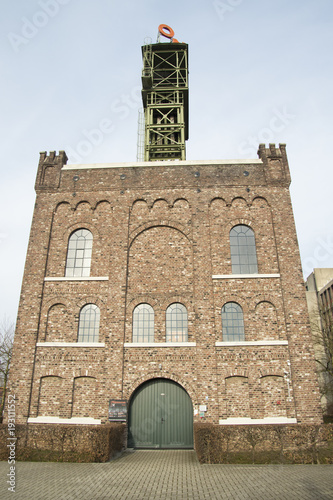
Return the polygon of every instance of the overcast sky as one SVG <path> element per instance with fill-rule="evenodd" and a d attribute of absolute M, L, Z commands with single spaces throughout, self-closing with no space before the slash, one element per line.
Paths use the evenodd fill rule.
<path fill-rule="evenodd" d="M 257 158 L 258 143 L 286 143 L 292 179 L 291 193 L 305 278 L 316 267 L 333 267 L 332 189 L 333 183 L 332 153 L 333 83 L 333 0 L 91 0 L 2 0 L 1 27 L 1 114 L 0 257 L 0 320 L 5 316 L 15 322 L 35 196 L 34 185 L 40 151 L 66 150 L 70 163 L 127 162 L 136 161 L 137 123 L 141 84 L 141 48 L 147 36 L 155 43 L 159 23 L 168 24 L 174 29 L 178 41 L 189 43 L 190 95 L 190 118 L 187 160 Z M 106 118 L 111 122 L 110 129 L 97 136 L 94 132 Z"/>

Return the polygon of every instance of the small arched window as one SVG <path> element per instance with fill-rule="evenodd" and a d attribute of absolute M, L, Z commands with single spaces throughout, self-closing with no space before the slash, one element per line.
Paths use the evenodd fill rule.
<path fill-rule="evenodd" d="M 242 309 L 240 305 L 234 302 L 227 302 L 222 308 L 222 329 L 223 341 L 244 341 L 245 339 L 244 326 L 243 313 Z"/>
<path fill-rule="evenodd" d="M 188 320 L 187 309 L 183 304 L 179 303 L 175 303 L 170 305 L 167 309 L 166 314 L 166 342 L 188 342 Z"/>
<path fill-rule="evenodd" d="M 143 303 L 135 307 L 133 314 L 133 322 L 132 341 L 141 343 L 146 342 L 154 342 L 154 310 L 149 304 Z"/>
<path fill-rule="evenodd" d="M 72 233 L 69 239 L 66 264 L 65 276 L 72 277 L 90 276 L 91 259 L 92 253 L 93 235 L 88 229 L 79 229 Z"/>
<path fill-rule="evenodd" d="M 232 274 L 251 274 L 258 273 L 255 237 L 253 230 L 249 227 L 245 225 L 237 225 L 230 230 L 230 247 L 232 267 Z"/>
<path fill-rule="evenodd" d="M 79 319 L 78 338 L 78 342 L 98 342 L 99 340 L 100 311 L 97 305 L 93 304 L 88 304 L 81 308 Z"/>

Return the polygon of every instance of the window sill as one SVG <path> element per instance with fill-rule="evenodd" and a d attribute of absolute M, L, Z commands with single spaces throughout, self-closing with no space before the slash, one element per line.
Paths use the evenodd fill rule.
<path fill-rule="evenodd" d="M 109 279 L 109 277 L 92 277 L 88 276 L 90 277 L 46 277 L 45 276 L 44 281 L 91 281 L 108 281 Z"/>
<path fill-rule="evenodd" d="M 288 345 L 288 341 L 286 340 L 265 340 L 263 341 L 231 341 L 217 342 L 216 341 L 215 346 L 219 347 L 244 346 L 271 346 Z"/>
<path fill-rule="evenodd" d="M 143 348 L 155 347 L 153 348 L 160 347 L 164 348 L 171 347 L 195 347 L 197 343 L 193 342 L 166 342 L 162 343 L 154 342 L 148 343 L 150 342 L 144 343 L 138 343 L 132 342 L 134 343 L 124 343 L 124 347 L 131 348 L 138 348 L 136 347 Z"/>
<path fill-rule="evenodd" d="M 97 348 L 101 348 L 105 347 L 105 343 L 91 342 L 41 342 L 37 342 L 36 346 L 39 347 L 76 347 L 83 348 L 87 347 L 92 348 L 90 347 Z"/>
<path fill-rule="evenodd" d="M 253 279 L 274 278 L 280 278 L 280 274 L 231 274 L 229 275 L 213 275 L 212 278 L 217 280 L 220 279 Z"/>

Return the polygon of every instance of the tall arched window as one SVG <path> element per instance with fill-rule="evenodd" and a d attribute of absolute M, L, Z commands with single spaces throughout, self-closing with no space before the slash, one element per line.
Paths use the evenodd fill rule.
<path fill-rule="evenodd" d="M 175 303 L 170 305 L 167 309 L 166 314 L 166 342 L 188 342 L 188 324 L 187 309 L 183 304 L 179 303 Z"/>
<path fill-rule="evenodd" d="M 256 249 L 254 232 L 250 227 L 243 225 L 237 225 L 230 230 L 230 245 L 232 268 L 232 273 L 237 274 L 249 274 L 258 273 Z"/>
<path fill-rule="evenodd" d="M 142 303 L 135 308 L 133 312 L 133 321 L 132 342 L 154 342 L 154 311 L 152 307 L 148 304 Z"/>
<path fill-rule="evenodd" d="M 223 341 L 244 341 L 245 339 L 244 328 L 243 313 L 242 309 L 240 305 L 234 302 L 227 302 L 222 308 L 222 329 Z"/>
<path fill-rule="evenodd" d="M 92 233 L 86 229 L 79 229 L 72 233 L 69 239 L 67 255 L 65 276 L 74 277 L 89 276 L 90 274 L 91 261 L 93 237 Z"/>
<path fill-rule="evenodd" d="M 98 307 L 94 304 L 88 304 L 81 308 L 79 319 L 78 338 L 78 342 L 99 342 L 99 331 L 100 315 L 100 311 Z"/>

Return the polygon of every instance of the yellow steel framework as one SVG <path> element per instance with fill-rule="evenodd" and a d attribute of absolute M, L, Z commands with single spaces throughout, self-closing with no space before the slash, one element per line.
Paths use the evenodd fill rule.
<path fill-rule="evenodd" d="M 142 94 L 145 117 L 144 161 L 151 161 L 175 159 L 186 160 L 185 142 L 188 138 L 188 45 L 181 43 L 158 43 L 142 46 L 143 63 L 142 80 L 143 89 Z"/>

